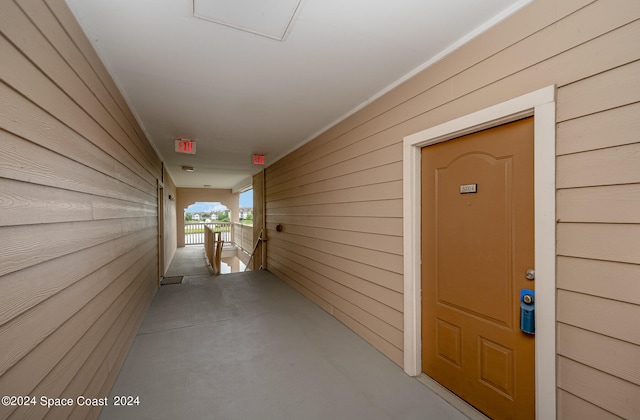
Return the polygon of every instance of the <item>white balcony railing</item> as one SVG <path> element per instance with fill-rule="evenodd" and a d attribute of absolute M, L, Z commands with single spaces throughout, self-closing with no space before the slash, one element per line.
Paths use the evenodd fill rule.
<path fill-rule="evenodd" d="M 232 223 L 228 222 L 212 222 L 210 223 L 185 223 L 185 245 L 204 244 L 205 240 L 204 231 L 205 233 L 205 226 L 209 227 L 214 232 L 220 232 L 222 241 L 226 243 L 232 243 Z"/>
<path fill-rule="evenodd" d="M 205 244 L 205 226 L 215 232 L 220 232 L 220 238 L 226 244 L 231 244 L 248 254 L 251 254 L 253 247 L 253 226 L 239 223 L 221 222 L 212 222 L 208 223 L 185 223 L 185 245 Z"/>

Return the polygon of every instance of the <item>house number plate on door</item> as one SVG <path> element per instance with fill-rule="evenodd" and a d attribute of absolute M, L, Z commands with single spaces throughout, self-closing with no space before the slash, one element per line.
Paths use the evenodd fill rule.
<path fill-rule="evenodd" d="M 460 193 L 463 194 L 473 193 L 477 193 L 477 184 L 463 184 L 461 185 L 460 186 Z"/>

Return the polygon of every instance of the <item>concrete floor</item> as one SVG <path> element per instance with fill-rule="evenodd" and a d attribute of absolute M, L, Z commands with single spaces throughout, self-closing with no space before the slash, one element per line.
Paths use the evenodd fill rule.
<path fill-rule="evenodd" d="M 162 286 L 155 298 L 112 390 L 111 396 L 139 396 L 140 405 L 129 407 L 106 407 L 101 414 L 100 419 L 429 419 L 463 419 L 467 418 L 417 380 L 406 375 L 400 368 L 346 327 L 272 274 L 262 271 L 221 275 L 197 274 L 200 269 L 189 265 L 199 260 L 194 251 L 186 248 L 172 262 L 171 275 L 185 275 L 183 284 Z"/>
<path fill-rule="evenodd" d="M 172 261 L 165 275 L 166 277 L 183 275 L 184 276 L 188 276 L 209 275 L 211 272 L 207 265 L 207 263 L 203 245 L 191 245 L 189 246 L 177 248 Z"/>

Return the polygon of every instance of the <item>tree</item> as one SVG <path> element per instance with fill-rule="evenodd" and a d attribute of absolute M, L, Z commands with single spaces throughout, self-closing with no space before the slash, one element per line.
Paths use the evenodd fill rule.
<path fill-rule="evenodd" d="M 215 213 L 217 216 L 217 220 L 221 222 L 229 222 L 230 218 L 229 217 L 229 211 L 227 210 L 222 210 L 224 211 L 219 211 Z"/>

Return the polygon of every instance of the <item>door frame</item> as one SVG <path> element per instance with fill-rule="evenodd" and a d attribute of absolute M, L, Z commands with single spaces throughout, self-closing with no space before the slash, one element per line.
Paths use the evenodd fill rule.
<path fill-rule="evenodd" d="M 164 207 L 165 203 L 164 196 L 164 184 L 159 179 L 157 182 L 157 224 L 158 222 L 157 230 L 158 252 L 158 274 L 157 287 L 159 288 L 165 273 L 164 264 Z"/>
<path fill-rule="evenodd" d="M 418 376 L 422 372 L 421 349 L 421 208 L 421 151 L 423 147 L 453 139 L 468 134 L 514 121 L 529 116 L 534 116 L 534 186 L 536 298 L 536 340 L 535 344 L 536 418 L 555 418 L 556 414 L 556 274 L 555 263 L 556 253 L 555 184 L 555 86 L 552 85 L 455 119 L 405 137 L 403 143 L 403 223 L 404 245 L 404 371 L 411 376 Z"/>

